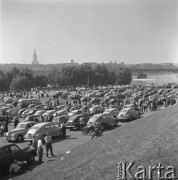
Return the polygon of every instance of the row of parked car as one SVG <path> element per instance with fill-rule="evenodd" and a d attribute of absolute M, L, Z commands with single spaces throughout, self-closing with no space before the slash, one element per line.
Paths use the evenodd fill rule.
<path fill-rule="evenodd" d="M 32 141 L 34 137 L 40 138 L 38 137 L 45 135 L 47 131 L 52 137 L 61 135 L 61 123 L 65 123 L 67 128 L 71 130 L 76 129 L 81 130 L 83 127 L 88 126 L 96 126 L 104 128 L 110 128 L 117 125 L 119 121 L 126 120 L 131 120 L 139 118 L 141 114 L 139 110 L 135 109 L 134 104 L 129 104 L 131 105 L 127 105 L 120 111 L 116 108 L 111 108 L 105 109 L 104 113 L 99 113 L 92 116 L 91 114 L 84 113 L 80 113 L 72 115 L 67 114 L 65 110 L 60 110 L 62 114 L 59 114 L 59 111 L 53 112 L 53 117 L 51 122 L 42 122 L 38 121 L 34 118 L 35 119 L 31 118 L 37 116 L 35 115 L 31 115 L 26 117 L 24 121 L 18 124 L 16 128 L 11 131 L 4 134 L 4 138 L 8 141 L 17 141 L 19 142 L 24 140 L 28 141 Z M 50 110 L 53 111 L 55 110 Z"/>

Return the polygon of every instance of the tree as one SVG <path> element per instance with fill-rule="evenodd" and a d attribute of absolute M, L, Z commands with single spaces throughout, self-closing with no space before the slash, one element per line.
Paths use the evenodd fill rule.
<path fill-rule="evenodd" d="M 47 78 L 46 76 L 41 75 L 37 75 L 33 77 L 33 82 L 35 87 L 46 87 L 48 83 Z"/>
<path fill-rule="evenodd" d="M 132 76 L 131 71 L 127 68 L 123 68 L 125 69 L 120 69 L 118 73 L 117 71 L 116 78 L 116 84 L 121 85 L 123 85 L 130 84 L 132 80 Z"/>
<path fill-rule="evenodd" d="M 13 78 L 10 85 L 10 89 L 13 90 L 18 90 L 16 91 L 25 90 L 29 90 L 33 87 L 33 83 L 25 76 L 18 76 L 14 78 Z"/>

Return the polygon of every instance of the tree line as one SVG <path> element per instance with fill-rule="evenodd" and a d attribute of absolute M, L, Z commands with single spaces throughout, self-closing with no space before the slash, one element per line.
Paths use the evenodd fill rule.
<path fill-rule="evenodd" d="M 27 68 L 25 69 L 21 69 L 21 70 L 15 67 L 13 67 L 10 71 L 6 72 L 2 70 L 0 70 L 0 91 L 5 91 L 14 90 L 18 91 L 23 90 L 29 90 L 34 87 L 47 87 L 48 83 L 59 88 L 63 86 L 74 86 L 72 87 L 81 86 L 90 86 L 90 87 L 94 85 L 96 86 L 101 85 L 112 85 L 116 84 L 121 85 L 130 84 L 132 79 L 132 75 L 130 70 L 126 68 L 120 69 L 119 70 L 114 72 L 114 71 L 110 72 L 104 64 L 102 65 L 98 65 L 94 68 L 93 68 L 88 64 L 81 64 L 83 65 L 69 67 L 65 67 L 59 70 L 55 70 L 48 73 L 48 75 L 40 74 L 40 73 L 36 75 L 32 70 Z"/>

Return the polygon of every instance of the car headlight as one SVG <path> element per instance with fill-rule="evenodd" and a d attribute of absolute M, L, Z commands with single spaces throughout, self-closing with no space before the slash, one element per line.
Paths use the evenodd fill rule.
<path fill-rule="evenodd" d="M 14 132 L 13 134 L 10 135 L 13 137 L 15 137 L 16 136 Z"/>

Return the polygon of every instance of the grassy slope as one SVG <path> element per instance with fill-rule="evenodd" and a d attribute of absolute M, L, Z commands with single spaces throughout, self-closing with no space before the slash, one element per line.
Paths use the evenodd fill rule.
<path fill-rule="evenodd" d="M 135 167 L 142 165 L 145 167 L 153 165 L 157 166 L 160 162 L 163 166 L 170 165 L 177 167 L 178 163 L 178 157 L 177 153 L 178 149 L 178 105 L 177 105 L 170 108 L 168 108 L 162 111 L 132 122 L 124 126 L 119 127 L 111 132 L 106 134 L 99 138 L 73 149 L 71 153 L 64 156 L 65 159 L 62 162 L 61 159 L 42 165 L 33 170 L 32 172 L 16 178 L 17 179 L 24 179 L 28 180 L 33 179 L 52 179 L 64 179 L 68 180 L 71 179 L 75 180 L 82 179 L 117 179 L 117 162 L 124 161 L 130 162 L 131 161 L 135 161 L 137 166 L 134 166 L 133 171 L 135 171 Z"/>

